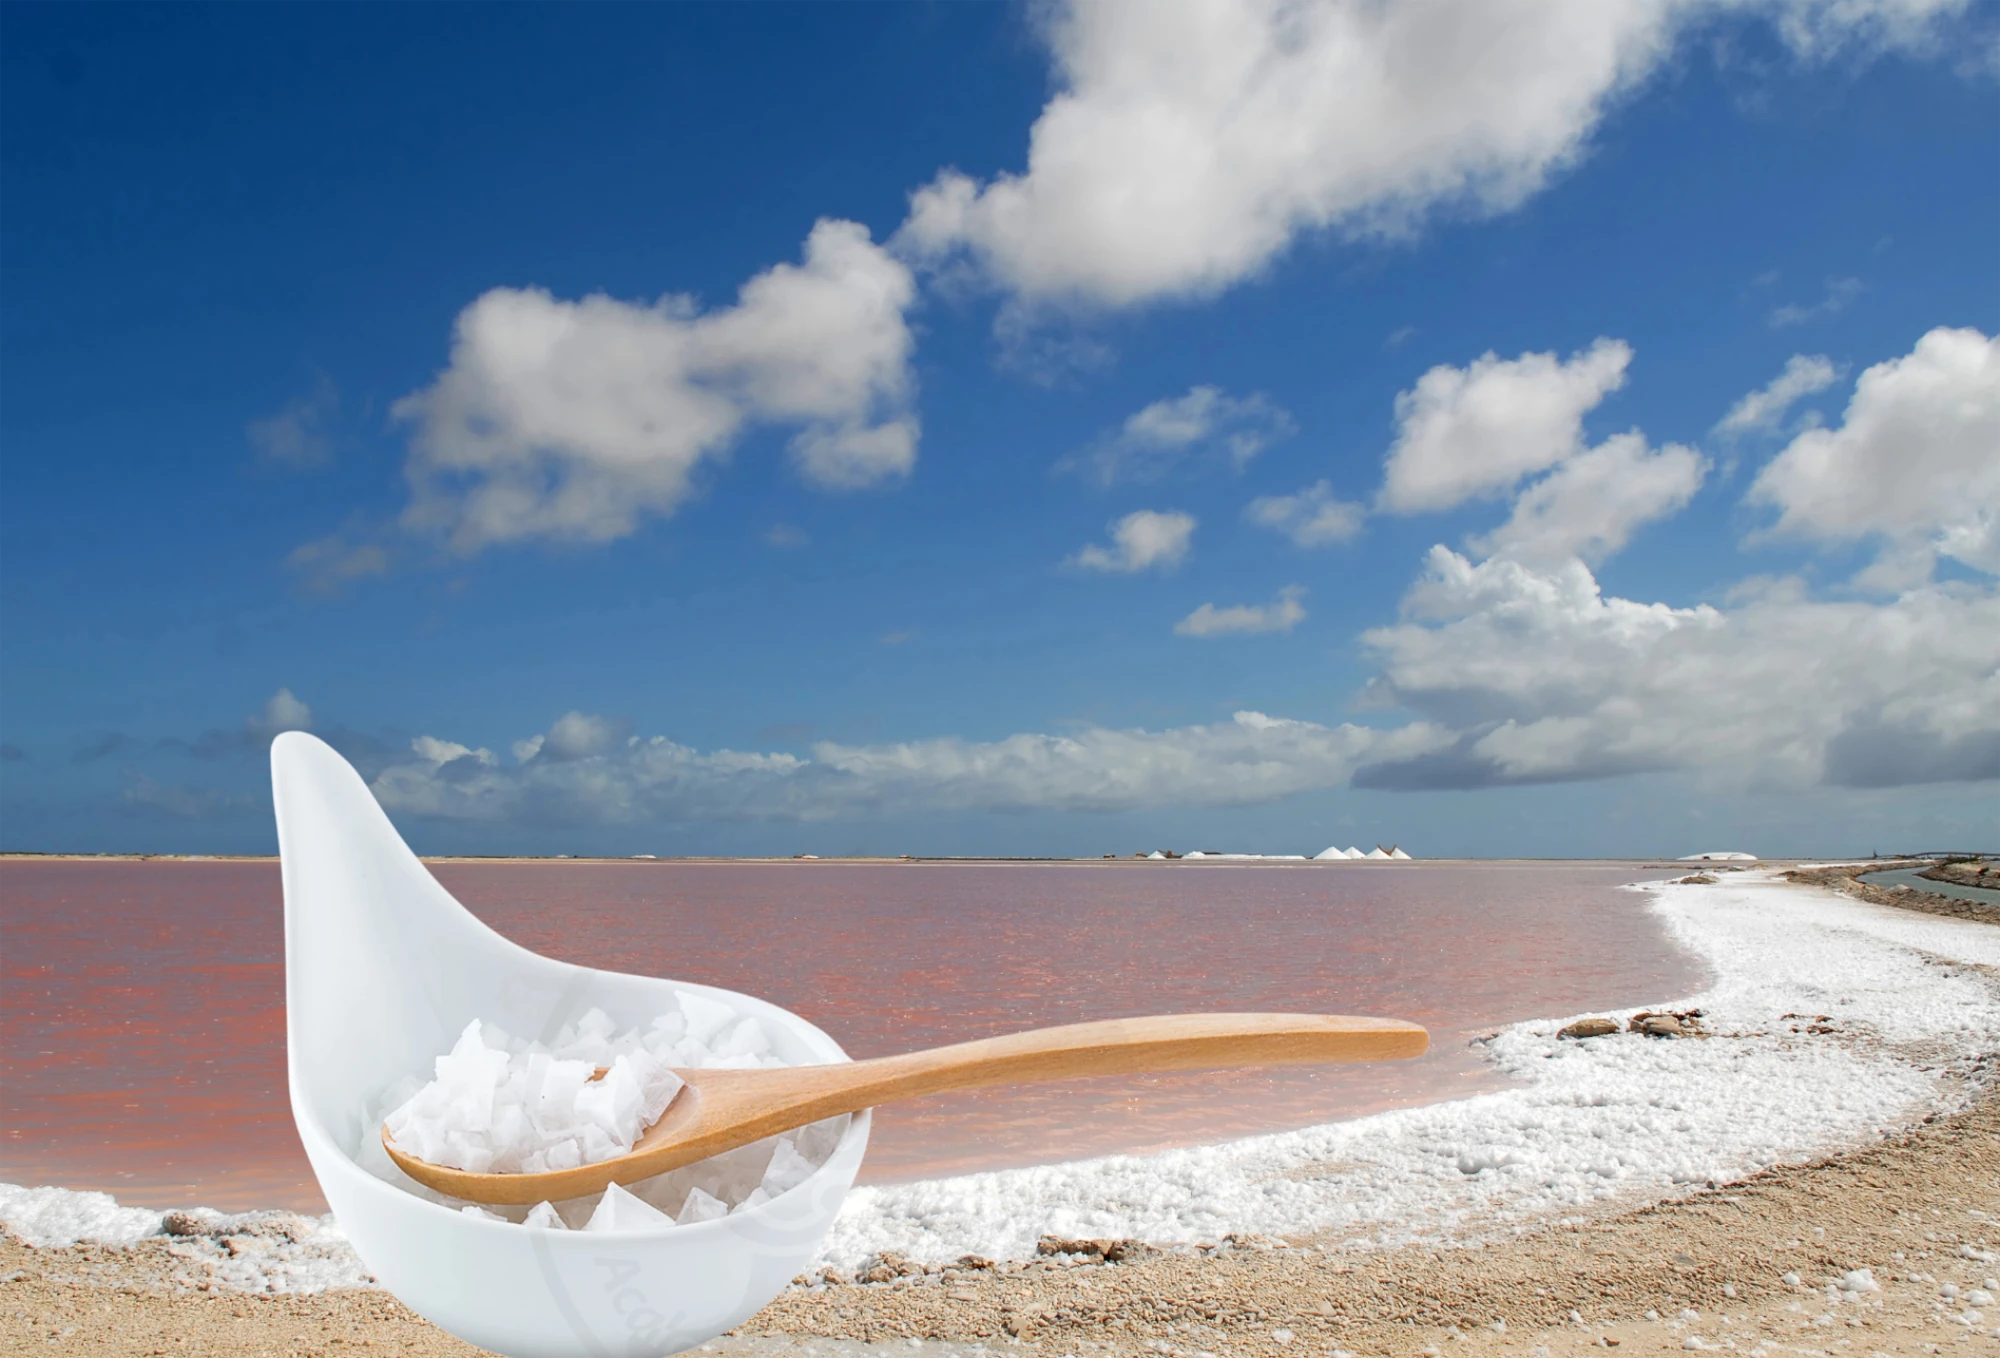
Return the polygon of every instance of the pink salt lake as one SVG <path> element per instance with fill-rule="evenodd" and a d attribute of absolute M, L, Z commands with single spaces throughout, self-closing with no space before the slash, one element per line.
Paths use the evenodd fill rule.
<path fill-rule="evenodd" d="M 1391 1065 L 1167 1075 L 955 1094 L 881 1110 L 862 1180 L 893 1181 L 1221 1140 L 1457 1097 L 1498 1086 L 1469 1042 L 1512 1020 L 1664 1001 L 1700 987 L 1699 965 L 1670 944 L 1623 882 L 1666 874 L 1634 863 L 1241 864 L 733 863 L 656 861 L 440 863 L 443 884 L 492 926 L 531 949 L 600 968 L 673 976 L 753 992 L 804 1014 L 859 1058 L 1041 1025 L 1155 1011 L 1286 1010 L 1387 1015 L 1425 1023 L 1434 1037 L 1429 1057 Z M 285 1085 L 280 885 L 275 863 L 208 861 L 40 861 L 0 860 L 0 1181 L 107 1190 L 130 1204 L 324 1209 L 290 1122 Z"/>

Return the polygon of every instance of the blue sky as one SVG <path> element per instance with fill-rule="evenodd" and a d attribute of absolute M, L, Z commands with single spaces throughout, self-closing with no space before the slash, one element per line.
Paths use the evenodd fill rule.
<path fill-rule="evenodd" d="M 1285 852 L 1393 841 L 1418 854 L 1840 853 L 1992 841 L 2000 808 L 2000 17 L 1992 6 L 1916 1 L 1373 6 L 1298 5 L 4 8 L 0 24 L 0 848 L 265 852 L 273 842 L 261 752 L 274 730 L 307 726 L 354 758 L 420 850 L 503 852 L 1101 853 L 1166 845 Z"/>

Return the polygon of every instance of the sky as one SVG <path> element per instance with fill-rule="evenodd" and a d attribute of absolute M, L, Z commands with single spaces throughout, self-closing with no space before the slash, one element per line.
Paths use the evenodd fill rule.
<path fill-rule="evenodd" d="M 0 6 L 0 849 L 268 853 L 274 847 L 265 753 L 275 732 L 310 729 L 354 761 L 414 847 L 436 853 L 1092 855 L 1164 848 L 1283 853 L 1393 843 L 1418 856 L 1644 856 L 1726 849 L 1784 856 L 2000 846 L 2000 6 L 1940 0 L 1073 1 L 1040 5 Z"/>

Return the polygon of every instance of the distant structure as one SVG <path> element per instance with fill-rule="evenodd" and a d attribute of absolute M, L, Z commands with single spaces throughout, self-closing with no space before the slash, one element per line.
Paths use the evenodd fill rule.
<path fill-rule="evenodd" d="M 1755 862 L 1760 860 L 1756 855 L 1744 852 L 1728 851 L 1711 851 L 1684 856 L 1676 861 L 1698 862 L 1703 861 L 1730 862 Z"/>

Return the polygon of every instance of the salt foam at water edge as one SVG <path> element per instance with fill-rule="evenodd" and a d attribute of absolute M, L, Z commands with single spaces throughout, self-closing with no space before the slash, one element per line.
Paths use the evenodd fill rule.
<path fill-rule="evenodd" d="M 2000 1041 L 2000 929 L 1981 923 L 1899 911 L 1741 871 L 1725 883 L 1647 886 L 1644 897 L 1670 937 L 1708 965 L 1713 981 L 1704 992 L 1648 1008 L 1704 1009 L 1708 1040 L 1654 1040 L 1632 1032 L 1578 1043 L 1555 1036 L 1574 1014 L 1513 1023 L 1480 1048 L 1516 1085 L 1499 1092 L 1220 1145 L 895 1185 L 866 1186 L 850 1192 L 818 1261 L 847 1269 L 880 1250 L 940 1263 L 970 1252 L 998 1259 L 1032 1257 L 1038 1236 L 1137 1237 L 1159 1243 L 1216 1239 L 1231 1231 L 1294 1237 L 1314 1232 L 1362 1249 L 1412 1240 L 1460 1243 L 1593 1206 L 1636 1206 L 1781 1163 L 1803 1161 L 1960 1106 L 1990 1080 Z M 785 1191 L 827 1158 L 845 1126 L 843 1117 L 577 1202 L 494 1209 L 507 1220 L 557 1229 L 646 1230 L 723 1215 Z M 365 1273 L 331 1219 L 197 1213 L 205 1232 L 271 1230 L 272 1249 L 226 1258 L 211 1234 L 169 1243 L 218 1286 L 293 1292 L 365 1282 Z M 684 1034 L 665 1057 L 667 1026 L 613 1036 L 600 1019 L 548 1044 L 548 1058 L 606 1063 L 639 1050 L 677 1065 L 770 1064 L 766 1053 L 718 1049 L 755 1041 L 727 1007 L 683 993 Z M 104 1194 L 0 1185 L 0 1221 L 35 1245 L 90 1239 L 126 1244 L 161 1232 L 161 1213 L 119 1206 Z M 363 1161 L 388 1182 L 456 1207 L 401 1176 L 373 1136 L 362 1138 Z M 1831 1014 L 1825 1032 L 1793 1032 L 1788 1013 Z M 507 1081 L 534 1045 L 507 1039 Z M 418 1093 L 412 1080 L 389 1111 Z M 256 1223 L 285 1217 L 282 1232 Z"/>

